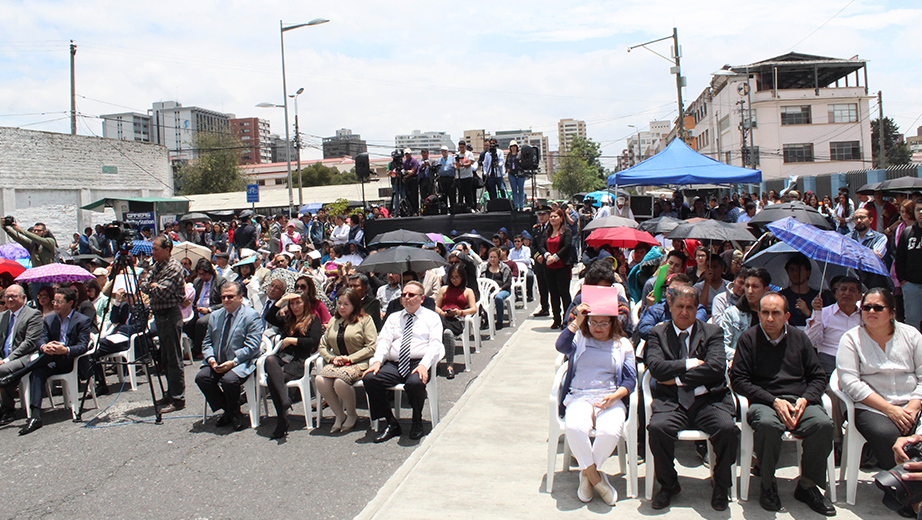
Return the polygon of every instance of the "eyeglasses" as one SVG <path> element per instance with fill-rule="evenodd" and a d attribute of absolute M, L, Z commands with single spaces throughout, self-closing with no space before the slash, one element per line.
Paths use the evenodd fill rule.
<path fill-rule="evenodd" d="M 611 321 L 597 322 L 589 320 L 588 324 L 590 327 L 603 328 L 608 327 L 611 325 Z"/>
<path fill-rule="evenodd" d="M 405 292 L 404 291 L 401 295 L 402 297 L 410 299 L 418 296 L 421 296 L 421 294 Z"/>
<path fill-rule="evenodd" d="M 879 313 L 886 309 L 890 308 L 883 305 L 876 304 L 872 305 L 870 304 L 866 304 L 861 306 L 861 310 L 865 312 L 871 312 L 872 310 L 876 313 Z"/>
<path fill-rule="evenodd" d="M 229 300 L 233 299 L 237 297 L 237 295 L 221 295 L 221 299 L 224 300 Z"/>
<path fill-rule="evenodd" d="M 296 289 L 301 290 L 306 290 L 308 289 L 308 285 L 306 284 L 296 284 Z"/>

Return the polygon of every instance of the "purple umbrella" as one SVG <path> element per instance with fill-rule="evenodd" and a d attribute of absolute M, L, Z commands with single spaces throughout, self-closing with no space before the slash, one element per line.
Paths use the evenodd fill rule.
<path fill-rule="evenodd" d="M 28 282 L 55 283 L 75 281 L 83 281 L 95 279 L 94 275 L 82 267 L 74 265 L 57 263 L 54 263 L 26 270 L 14 279 L 18 282 Z"/>
<path fill-rule="evenodd" d="M 29 252 L 19 243 L 13 242 L 0 246 L 0 258 L 12 260 L 16 260 L 22 258 L 29 258 L 30 256 Z"/>

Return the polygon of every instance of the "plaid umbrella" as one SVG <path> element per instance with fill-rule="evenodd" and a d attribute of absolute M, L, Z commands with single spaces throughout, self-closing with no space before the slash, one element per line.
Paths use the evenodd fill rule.
<path fill-rule="evenodd" d="M 791 216 L 778 222 L 766 225 L 768 229 L 779 239 L 817 262 L 830 263 L 866 272 L 890 276 L 884 264 L 874 251 L 849 238 L 834 231 L 822 231 L 808 224 L 800 223 Z"/>
<path fill-rule="evenodd" d="M 144 240 L 136 240 L 132 242 L 132 249 L 130 250 L 130 254 L 135 255 L 142 254 L 150 256 L 152 252 L 152 243 Z"/>
<path fill-rule="evenodd" d="M 92 280 L 96 278 L 94 275 L 82 267 L 69 264 L 53 263 L 42 266 L 29 269 L 24 271 L 14 279 L 18 282 L 58 283 L 63 282 Z"/>
<path fill-rule="evenodd" d="M 621 227 L 619 228 L 601 228 L 594 231 L 587 237 L 586 244 L 592 247 L 600 247 L 604 245 L 621 248 L 633 248 L 639 243 L 646 243 L 652 246 L 657 246 L 659 242 L 649 233 L 631 228 Z"/>
<path fill-rule="evenodd" d="M 30 255 L 27 249 L 19 243 L 12 242 L 1 246 L 0 247 L 0 258 L 15 260 L 22 258 L 30 258 Z"/>

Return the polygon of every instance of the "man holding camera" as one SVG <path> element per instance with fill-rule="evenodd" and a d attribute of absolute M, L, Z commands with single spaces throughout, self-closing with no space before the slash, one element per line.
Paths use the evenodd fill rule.
<path fill-rule="evenodd" d="M 454 166 L 454 158 L 450 156 L 448 147 L 443 145 L 440 150 L 441 156 L 437 163 L 437 176 L 438 191 L 445 194 L 450 208 L 454 210 L 457 204 L 455 182 L 456 170 Z"/>
<path fill-rule="evenodd" d="M 493 138 L 489 140 L 489 146 L 483 155 L 482 165 L 487 189 L 491 200 L 497 199 L 497 189 L 502 198 L 507 198 L 503 176 L 504 176 L 504 158 L 503 151 L 497 147 L 497 139 Z"/>
<path fill-rule="evenodd" d="M 22 245 L 29 251 L 32 264 L 35 267 L 54 263 L 55 255 L 56 241 L 47 231 L 47 227 L 42 223 L 36 223 L 33 228 L 33 232 L 22 230 L 19 225 L 12 216 L 6 216 L 3 221 L 3 229 L 11 238 Z"/>
<path fill-rule="evenodd" d="M 467 150 L 466 140 L 461 139 L 458 144 L 458 151 L 454 159 L 454 167 L 457 172 L 457 182 L 458 200 L 459 204 L 466 205 L 469 211 L 476 209 L 473 166 L 474 162 L 473 153 Z"/>
<path fill-rule="evenodd" d="M 404 148 L 403 162 L 402 166 L 404 187 L 407 201 L 409 205 L 411 214 L 417 214 L 419 211 L 420 192 L 419 194 L 419 177 L 420 163 L 412 156 L 412 152 L 410 148 Z"/>

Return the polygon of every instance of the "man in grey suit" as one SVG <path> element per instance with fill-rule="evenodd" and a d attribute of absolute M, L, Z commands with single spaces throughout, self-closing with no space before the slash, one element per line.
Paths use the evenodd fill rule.
<path fill-rule="evenodd" d="M 8 287 L 4 293 L 7 303 L 7 310 L 0 315 L 0 350 L 2 350 L 2 359 L 0 359 L 0 378 L 21 370 L 27 364 L 32 353 L 37 350 L 39 339 L 42 333 L 42 315 L 38 310 L 24 305 L 26 300 L 24 289 L 19 285 L 14 284 Z M 0 389 L 0 426 L 11 423 L 15 417 L 14 403 L 12 392 L 19 381 L 15 380 L 8 386 Z"/>
<path fill-rule="evenodd" d="M 256 368 L 256 361 L 260 353 L 261 338 L 264 328 L 259 314 L 252 307 L 243 306 L 243 288 L 238 282 L 230 282 L 225 285 L 221 292 L 222 308 L 210 314 L 210 318 L 203 344 L 203 351 L 205 362 L 195 380 L 213 410 L 224 409 L 223 413 L 216 423 L 218 427 L 233 425 L 238 432 L 246 427 L 246 422 L 239 409 L 240 390 L 243 383 Z M 258 403 L 250 403 L 249 406 L 258 406 Z"/>
<path fill-rule="evenodd" d="M 194 359 L 202 359 L 202 344 L 207 331 L 211 313 L 221 308 L 222 304 L 221 299 L 222 290 L 227 282 L 225 278 L 217 274 L 213 265 L 206 259 L 199 259 L 195 267 L 197 278 L 193 283 L 195 291 L 195 298 L 193 302 L 193 309 L 196 317 L 184 326 L 184 331 L 192 340 L 192 354 Z"/>

